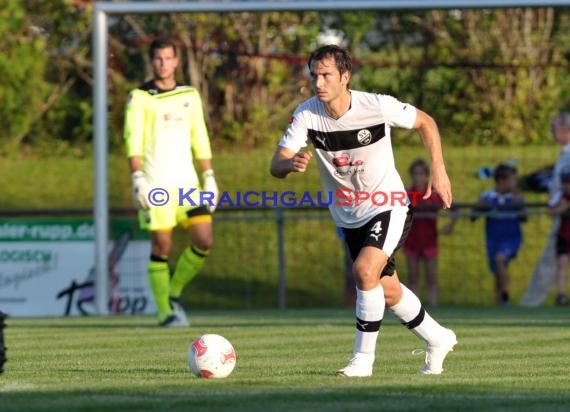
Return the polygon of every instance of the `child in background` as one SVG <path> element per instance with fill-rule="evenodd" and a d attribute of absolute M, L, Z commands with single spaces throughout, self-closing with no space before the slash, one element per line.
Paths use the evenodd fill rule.
<path fill-rule="evenodd" d="M 494 171 L 495 188 L 487 191 L 482 194 L 472 217 L 473 222 L 481 214 L 486 216 L 485 232 L 488 261 L 490 269 L 495 278 L 496 300 L 498 304 L 505 305 L 510 304 L 509 287 L 509 279 L 508 264 L 517 254 L 522 242 L 521 222 L 526 221 L 527 215 L 523 197 L 518 193 L 517 182 L 517 171 L 515 167 L 507 164 L 501 164 Z"/>
<path fill-rule="evenodd" d="M 567 285 L 567 275 L 570 251 L 570 215 L 568 211 L 570 207 L 570 170 L 563 170 L 560 174 L 561 192 L 558 192 L 549 202 L 550 210 L 551 214 L 560 215 L 560 224 L 557 232 L 556 245 L 556 279 L 557 289 L 556 304 L 561 305 L 569 305 L 570 301 L 566 293 Z"/>
<path fill-rule="evenodd" d="M 442 200 L 434 190 L 429 198 L 423 199 L 422 197 L 426 190 L 429 179 L 429 167 L 426 161 L 422 159 L 417 159 L 410 164 L 409 171 L 413 184 L 407 189 L 408 193 L 417 192 L 422 193 L 410 197 L 413 201 L 414 217 L 411 229 L 403 247 L 403 251 L 406 257 L 408 268 L 409 279 L 408 286 L 417 296 L 419 289 L 421 263 L 424 267 L 428 293 L 428 301 L 431 306 L 437 306 L 439 297 L 437 277 L 438 237 L 437 219 L 438 211 L 442 206 Z M 457 219 L 457 214 L 453 212 L 451 222 L 442 228 L 442 234 L 451 234 Z"/>

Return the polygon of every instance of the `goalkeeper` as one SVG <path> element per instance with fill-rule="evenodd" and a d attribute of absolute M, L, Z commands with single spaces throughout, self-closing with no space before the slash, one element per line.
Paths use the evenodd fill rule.
<path fill-rule="evenodd" d="M 176 44 L 170 38 L 160 38 L 153 41 L 150 47 L 150 57 L 154 74 L 153 79 L 132 90 L 128 98 L 125 111 L 124 137 L 132 176 L 133 199 L 138 210 L 140 227 L 151 232 L 152 247 L 148 270 L 148 276 L 158 310 L 160 326 L 168 327 L 184 327 L 189 325 L 180 297 L 184 286 L 193 279 L 202 267 L 213 243 L 212 216 L 218 196 L 218 190 L 212 168 L 210 141 L 204 119 L 201 96 L 195 88 L 176 82 L 175 74 L 179 59 Z M 189 232 L 190 244 L 181 254 L 171 278 L 168 261 L 172 248 L 172 230 L 179 224 Z M 178 190 L 182 188 L 186 192 L 194 187 L 209 193 L 214 202 L 200 206 L 198 189 L 194 191 L 191 200 L 179 205 Z M 195 159 L 201 173 L 201 183 L 193 164 Z M 157 200 L 168 200 L 165 204 L 158 205 Z M 154 195 L 158 188 L 164 192 Z"/>

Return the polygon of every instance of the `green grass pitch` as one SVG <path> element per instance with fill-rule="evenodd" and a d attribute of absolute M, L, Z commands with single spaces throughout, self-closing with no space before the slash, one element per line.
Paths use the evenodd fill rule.
<path fill-rule="evenodd" d="M 460 343 L 446 359 L 444 375 L 423 377 L 418 374 L 424 356 L 412 356 L 411 351 L 422 347 L 421 342 L 387 313 L 381 331 L 374 376 L 370 378 L 347 379 L 334 376 L 334 371 L 345 364 L 350 354 L 353 338 L 353 312 L 349 310 L 219 311 L 191 313 L 192 328 L 167 330 L 155 327 L 156 319 L 149 317 L 75 318 L 61 319 L 8 319 L 5 332 L 9 358 L 5 373 L 0 376 L 0 411 L 223 411 L 470 411 L 567 411 L 570 404 L 570 317 L 568 308 L 525 309 L 513 308 L 438 308 L 431 311 L 436 318 L 456 331 Z M 203 333 L 220 333 L 235 345 L 238 356 L 237 367 L 228 379 L 205 380 L 192 377 L 186 363 L 186 350 L 192 340 Z"/>

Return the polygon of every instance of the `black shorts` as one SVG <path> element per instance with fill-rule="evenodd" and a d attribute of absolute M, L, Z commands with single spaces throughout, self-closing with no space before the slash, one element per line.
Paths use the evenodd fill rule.
<path fill-rule="evenodd" d="M 352 229 L 348 228 L 343 228 L 344 238 L 350 252 L 352 260 L 355 261 L 363 247 L 368 246 L 372 246 L 382 250 L 390 257 L 380 276 L 390 276 L 394 274 L 396 267 L 394 253 L 403 246 L 412 225 L 413 217 L 413 213 L 410 208 L 406 208 L 405 213 L 396 213 L 402 211 L 397 209 L 389 210 L 378 214 L 361 227 Z"/>

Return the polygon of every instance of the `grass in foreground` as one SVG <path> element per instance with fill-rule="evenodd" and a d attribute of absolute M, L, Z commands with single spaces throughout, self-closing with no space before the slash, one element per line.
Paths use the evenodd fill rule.
<path fill-rule="evenodd" d="M 420 342 L 387 313 L 382 331 L 374 377 L 358 379 L 338 378 L 332 373 L 348 361 L 353 341 L 353 311 L 340 310 L 197 312 L 192 314 L 193 327 L 182 330 L 165 330 L 155 327 L 155 318 L 141 317 L 50 319 L 9 319 L 6 332 L 10 358 L 5 375 L 0 375 L 0 411 L 153 411 L 361 411 L 384 410 L 476 411 L 485 410 L 547 411 L 566 410 L 570 402 L 568 366 L 568 311 L 565 307 L 534 310 L 515 308 L 493 308 L 479 309 L 439 308 L 432 313 L 458 334 L 459 344 L 446 362 L 444 375 L 423 377 L 417 373 L 424 357 L 410 355 L 413 349 L 421 347 Z M 221 380 L 203 380 L 192 377 L 186 365 L 186 350 L 191 340 L 204 333 L 220 333 L 232 341 L 238 353 L 238 365 L 229 378 Z"/>

